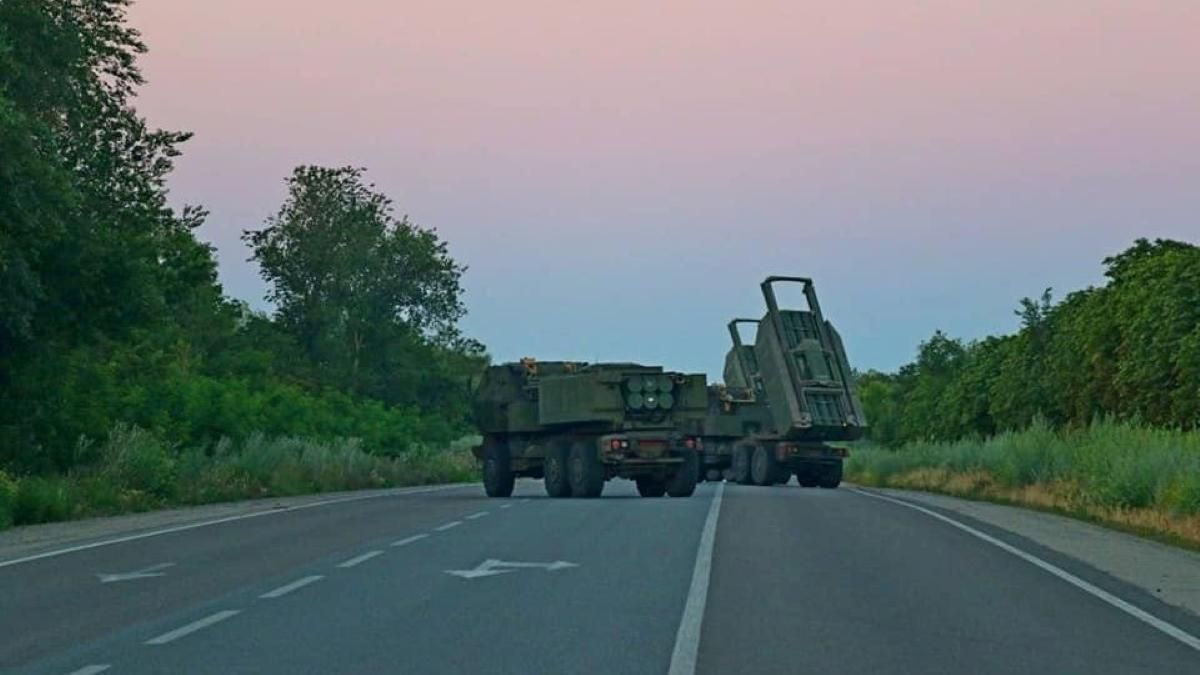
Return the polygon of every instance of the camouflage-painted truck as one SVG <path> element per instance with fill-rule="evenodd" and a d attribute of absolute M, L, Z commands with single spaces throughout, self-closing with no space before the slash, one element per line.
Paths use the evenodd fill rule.
<path fill-rule="evenodd" d="M 489 497 L 510 497 L 517 477 L 542 478 L 549 497 L 599 497 L 607 480 L 615 478 L 633 479 L 642 497 L 688 497 L 694 492 L 699 473 L 698 438 L 683 433 L 679 420 L 703 414 L 706 404 L 706 376 L 664 371 L 661 367 L 622 363 L 539 362 L 530 358 L 487 368 L 473 398 L 473 413 L 484 440 L 473 452 L 481 462 L 485 491 Z"/>
<path fill-rule="evenodd" d="M 708 412 L 687 429 L 701 436 L 704 452 L 702 475 L 712 480 L 723 478 L 746 484 L 767 485 L 787 482 L 794 474 L 801 486 L 834 488 L 840 484 L 846 449 L 828 445 L 832 442 L 857 440 L 865 431 L 866 421 L 842 341 L 832 324 L 824 319 L 811 278 L 772 276 L 760 284 L 767 310 L 762 319 L 736 319 L 727 324 L 733 344 L 725 359 L 724 383 L 708 387 Z M 801 284 L 807 309 L 780 309 L 775 291 L 776 283 Z M 738 327 L 745 324 L 758 326 L 753 345 L 743 343 Z"/>

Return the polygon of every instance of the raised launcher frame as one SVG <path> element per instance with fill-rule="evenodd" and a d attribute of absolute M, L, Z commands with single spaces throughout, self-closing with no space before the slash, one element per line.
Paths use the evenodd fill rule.
<path fill-rule="evenodd" d="M 726 357 L 724 376 L 727 384 L 709 387 L 709 411 L 699 430 L 705 446 L 704 473 L 708 479 L 728 478 L 739 482 L 763 485 L 785 482 L 794 474 L 802 486 L 836 487 L 841 481 L 842 461 L 849 451 L 827 445 L 831 441 L 852 441 L 861 437 L 867 424 L 856 390 L 840 334 L 823 316 L 813 281 L 808 277 L 770 276 L 760 284 L 767 310 L 762 320 L 736 318 L 728 324 L 733 345 Z M 800 310 L 780 308 L 774 286 L 779 283 L 801 283 L 808 308 Z M 737 327 L 750 322 L 759 326 L 753 346 L 745 345 Z"/>

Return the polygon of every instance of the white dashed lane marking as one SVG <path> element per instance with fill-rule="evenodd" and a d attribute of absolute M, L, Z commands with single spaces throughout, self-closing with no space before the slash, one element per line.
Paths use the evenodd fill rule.
<path fill-rule="evenodd" d="M 373 550 L 345 561 L 337 565 L 340 568 L 351 568 L 377 556 L 382 554 L 382 551 L 378 550 Z"/>
<path fill-rule="evenodd" d="M 146 641 L 147 645 L 159 645 L 166 644 L 229 618 L 238 614 L 241 610 L 225 610 L 214 614 L 189 624 Z"/>
<path fill-rule="evenodd" d="M 430 536 L 427 534 L 423 533 L 411 536 L 410 536 L 392 543 L 391 546 L 396 547 L 404 546 L 425 538 Z"/>
<path fill-rule="evenodd" d="M 264 599 L 271 599 L 280 597 L 298 589 L 316 582 L 324 578 L 322 575 L 315 575 L 302 578 L 258 596 Z"/>
<path fill-rule="evenodd" d="M 111 668 L 111 664 L 103 664 L 101 665 L 89 665 L 72 672 L 68 675 L 95 675 Z"/>
<path fill-rule="evenodd" d="M 462 521 L 453 521 L 435 528 L 435 531 L 442 532 L 453 528 L 458 526 L 462 524 Z"/>

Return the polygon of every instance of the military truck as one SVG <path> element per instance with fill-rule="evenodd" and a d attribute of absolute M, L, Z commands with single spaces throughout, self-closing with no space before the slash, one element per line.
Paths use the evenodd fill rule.
<path fill-rule="evenodd" d="M 834 488 L 841 483 L 843 461 L 849 450 L 828 443 L 860 439 L 867 425 L 841 338 L 822 313 L 812 280 L 804 277 L 770 276 L 761 285 L 767 313 L 760 319 L 733 319 L 728 326 L 733 345 L 727 354 L 723 375 L 726 382 L 707 388 L 707 413 L 687 429 L 698 434 L 705 449 L 702 472 L 709 479 L 727 478 L 745 484 L 767 485 L 786 482 L 795 474 L 800 486 Z M 780 309 L 774 286 L 781 283 L 801 284 L 806 308 Z M 757 327 L 753 345 L 744 343 L 738 327 L 749 324 Z"/>
<path fill-rule="evenodd" d="M 706 404 L 706 377 L 666 371 L 660 367 L 626 363 L 541 362 L 529 358 L 487 368 L 473 398 L 473 413 L 484 440 L 473 451 L 481 463 L 485 493 L 490 497 L 510 497 L 517 477 L 541 478 L 550 497 L 600 497 L 606 481 L 615 478 L 632 479 L 642 497 L 691 497 L 697 484 L 699 463 L 698 438 L 682 433 L 678 420 L 703 414 Z"/>

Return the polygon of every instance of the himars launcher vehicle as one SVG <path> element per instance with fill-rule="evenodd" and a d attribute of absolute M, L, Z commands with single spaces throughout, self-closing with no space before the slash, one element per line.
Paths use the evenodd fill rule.
<path fill-rule="evenodd" d="M 482 463 L 485 492 L 492 497 L 510 497 L 516 477 L 542 478 L 550 497 L 598 497 L 607 480 L 618 477 L 636 480 L 638 492 L 645 497 L 691 497 L 699 476 L 698 438 L 683 433 L 681 420 L 701 417 L 708 406 L 705 375 L 689 375 L 636 364 L 591 364 L 568 362 L 523 361 L 487 367 L 473 399 L 474 416 L 484 440 L 473 452 Z"/>
<path fill-rule="evenodd" d="M 710 479 L 728 478 L 740 483 L 763 485 L 787 482 L 793 473 L 802 487 L 838 487 L 842 477 L 842 463 L 849 451 L 826 443 L 860 439 L 867 424 L 840 336 L 822 313 L 811 278 L 772 276 L 760 284 L 767 310 L 762 319 L 736 319 L 728 325 L 733 344 L 725 359 L 724 384 L 708 387 L 708 412 L 684 428 L 702 438 L 704 457 L 702 473 Z M 801 284 L 807 309 L 780 309 L 775 291 L 776 283 Z M 757 325 L 754 345 L 744 344 L 737 327 L 742 324 Z"/>

